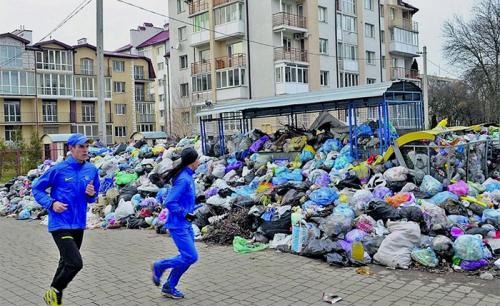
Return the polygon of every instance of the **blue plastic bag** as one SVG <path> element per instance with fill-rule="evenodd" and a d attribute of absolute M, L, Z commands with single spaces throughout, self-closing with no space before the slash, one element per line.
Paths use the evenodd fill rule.
<path fill-rule="evenodd" d="M 496 182 L 488 184 L 484 187 L 486 187 L 486 191 L 488 192 L 492 192 L 496 190 L 500 190 L 500 182 Z"/>
<path fill-rule="evenodd" d="M 334 202 L 338 197 L 338 194 L 332 189 L 327 187 L 323 187 L 314 191 L 309 195 L 309 199 L 315 203 L 316 204 L 321 206 L 325 206 L 330 204 Z"/>
<path fill-rule="evenodd" d="M 444 192 L 440 192 L 433 196 L 430 200 L 433 203 L 437 205 L 439 205 L 445 202 L 449 199 L 455 200 L 456 201 L 458 200 L 458 196 L 448 191 L 442 191 Z"/>
<path fill-rule="evenodd" d="M 476 235 L 467 235 L 467 234 L 458 237 L 455 241 L 453 245 L 454 251 L 456 256 L 462 260 L 475 261 L 481 260 L 484 256 L 483 241 Z"/>
<path fill-rule="evenodd" d="M 485 209 L 483 212 L 482 218 L 482 222 L 486 222 L 488 221 L 492 223 L 494 225 L 500 225 L 500 210 L 490 209 Z"/>
<path fill-rule="evenodd" d="M 347 155 L 342 155 L 336 158 L 334 165 L 334 168 L 337 170 L 343 169 L 347 167 L 353 160 L 353 159 L 351 156 Z"/>
<path fill-rule="evenodd" d="M 361 124 L 361 125 L 357 127 L 355 131 L 355 135 L 356 137 L 365 136 L 370 136 L 372 135 L 372 131 L 369 125 L 367 124 Z"/>
<path fill-rule="evenodd" d="M 322 152 L 328 153 L 334 151 L 340 151 L 342 148 L 342 143 L 337 139 L 329 139 L 325 141 L 325 142 L 321 147 L 319 151 Z"/>
<path fill-rule="evenodd" d="M 443 189 L 443 185 L 438 180 L 433 177 L 429 175 L 425 175 L 422 182 L 420 186 L 420 191 L 424 192 L 425 193 L 429 196 L 433 196 L 442 191 Z"/>
<path fill-rule="evenodd" d="M 340 215 L 348 217 L 352 219 L 354 219 L 355 215 L 355 213 L 352 208 L 348 205 L 344 204 L 339 204 L 341 205 L 336 206 L 333 211 L 333 215 Z"/>
<path fill-rule="evenodd" d="M 468 218 L 464 216 L 458 215 L 448 215 L 448 221 L 453 225 L 465 226 L 469 224 L 470 223 Z"/>

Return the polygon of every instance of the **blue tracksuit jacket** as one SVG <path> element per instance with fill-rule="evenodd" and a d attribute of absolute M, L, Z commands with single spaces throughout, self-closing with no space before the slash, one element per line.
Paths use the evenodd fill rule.
<path fill-rule="evenodd" d="M 99 177 L 97 168 L 89 162 L 79 163 L 72 156 L 68 156 L 68 158 L 47 170 L 40 178 L 36 179 L 32 187 L 32 192 L 37 202 L 49 211 L 49 219 L 48 230 L 51 232 L 62 229 L 86 229 L 86 219 L 87 203 L 95 202 L 100 188 Z M 52 210 L 51 206 L 54 201 L 58 201 L 68 205 L 67 210 L 61 213 L 58 213 Z M 92 180 L 96 194 L 94 197 L 87 196 L 85 192 L 86 187 Z M 50 195 L 45 191 L 50 187 Z"/>
<path fill-rule="evenodd" d="M 174 180 L 172 187 L 168 194 L 165 202 L 168 212 L 167 220 L 164 226 L 168 229 L 179 229 L 188 228 L 193 225 L 185 219 L 186 213 L 193 213 L 195 207 L 196 191 L 193 176 L 194 172 L 188 167 L 184 167 Z"/>

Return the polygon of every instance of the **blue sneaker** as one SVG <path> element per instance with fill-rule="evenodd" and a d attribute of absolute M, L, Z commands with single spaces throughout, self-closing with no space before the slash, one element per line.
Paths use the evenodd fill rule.
<path fill-rule="evenodd" d="M 158 276 L 158 272 L 157 274 L 155 267 L 155 263 L 151 264 L 152 278 L 152 282 L 153 280 L 154 285 L 158 287 L 160 284 L 160 280 L 161 276 Z"/>
<path fill-rule="evenodd" d="M 167 283 L 165 283 L 162 288 L 161 293 L 162 291 L 163 295 L 169 298 L 176 299 L 180 299 L 184 298 L 184 294 L 180 291 L 174 288 L 170 288 Z"/>

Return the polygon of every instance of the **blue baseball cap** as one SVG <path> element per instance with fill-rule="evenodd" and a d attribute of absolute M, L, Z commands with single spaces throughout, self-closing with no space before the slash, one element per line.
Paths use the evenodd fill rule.
<path fill-rule="evenodd" d="M 66 143 L 70 146 L 82 145 L 86 143 L 90 143 L 91 141 L 85 135 L 78 133 L 74 134 L 72 134 Z"/>

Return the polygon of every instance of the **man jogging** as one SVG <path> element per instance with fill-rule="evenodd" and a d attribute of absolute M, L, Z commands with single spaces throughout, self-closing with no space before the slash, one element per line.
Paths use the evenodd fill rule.
<path fill-rule="evenodd" d="M 82 258 L 79 251 L 82 243 L 84 229 L 86 228 L 86 221 L 87 203 L 95 202 L 99 188 L 99 178 L 97 169 L 94 165 L 87 161 L 89 141 L 83 134 L 73 134 L 67 141 L 71 154 L 65 160 L 57 164 L 48 170 L 39 178 L 35 182 L 32 188 L 33 195 L 38 203 L 48 210 L 49 223 L 48 230 L 52 235 L 60 253 L 59 264 L 50 288 L 43 297 L 47 305 L 62 305 L 62 292 L 83 267 Z M 50 187 L 50 195 L 46 190 Z"/>

